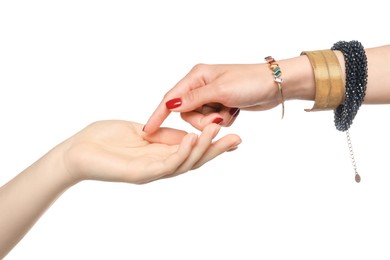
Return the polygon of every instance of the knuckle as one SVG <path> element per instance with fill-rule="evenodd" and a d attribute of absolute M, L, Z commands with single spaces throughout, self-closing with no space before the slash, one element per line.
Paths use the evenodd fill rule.
<path fill-rule="evenodd" d="M 198 92 L 194 91 L 189 91 L 186 96 L 187 102 L 192 103 L 196 101 L 197 101 L 197 95 L 196 93 Z"/>

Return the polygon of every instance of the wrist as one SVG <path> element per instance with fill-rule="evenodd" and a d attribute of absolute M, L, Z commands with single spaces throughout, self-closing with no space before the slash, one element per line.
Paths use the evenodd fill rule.
<path fill-rule="evenodd" d="M 56 146 L 43 157 L 44 163 L 50 167 L 50 172 L 53 174 L 58 186 L 63 187 L 63 189 L 67 189 L 81 181 L 81 180 L 77 179 L 75 175 L 72 173 L 67 165 L 67 159 L 66 152 L 68 149 L 69 143 L 68 145 L 69 140 L 68 140 Z"/>
<path fill-rule="evenodd" d="M 283 73 L 282 77 L 283 79 L 282 86 L 283 84 L 283 93 L 286 100 L 314 100 L 315 96 L 315 82 L 314 73 L 309 60 L 305 55 L 284 60 L 280 60 L 278 63 Z"/>

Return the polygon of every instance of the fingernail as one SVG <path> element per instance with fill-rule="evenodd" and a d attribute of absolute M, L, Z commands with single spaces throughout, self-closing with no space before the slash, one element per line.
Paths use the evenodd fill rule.
<path fill-rule="evenodd" d="M 223 118 L 217 117 L 219 118 L 215 118 L 212 122 L 212 123 L 219 124 L 223 121 Z"/>
<path fill-rule="evenodd" d="M 235 117 L 238 116 L 238 115 L 240 111 L 240 109 L 238 108 L 231 108 L 229 111 L 229 113 L 230 115 Z"/>
<path fill-rule="evenodd" d="M 144 125 L 142 129 L 143 133 L 145 129 L 145 127 L 147 125 Z"/>
<path fill-rule="evenodd" d="M 236 150 L 238 147 L 239 146 L 235 146 L 230 148 L 226 151 L 229 152 Z"/>
<path fill-rule="evenodd" d="M 181 106 L 182 102 L 181 98 L 176 98 L 172 99 L 166 102 L 166 107 L 169 109 L 173 109 L 178 107 Z"/>

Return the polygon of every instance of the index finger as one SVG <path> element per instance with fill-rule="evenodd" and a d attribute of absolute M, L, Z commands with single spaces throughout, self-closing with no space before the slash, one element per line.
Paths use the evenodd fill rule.
<path fill-rule="evenodd" d="M 143 131 L 147 133 L 153 133 L 158 130 L 161 125 L 171 112 L 166 106 L 166 102 L 174 98 L 179 97 L 188 92 L 192 90 L 206 85 L 206 81 L 204 78 L 202 70 L 196 68 L 200 66 L 195 66 L 189 73 L 174 86 L 171 90 L 167 92 L 162 100 L 156 109 L 152 114 L 145 125 Z"/>

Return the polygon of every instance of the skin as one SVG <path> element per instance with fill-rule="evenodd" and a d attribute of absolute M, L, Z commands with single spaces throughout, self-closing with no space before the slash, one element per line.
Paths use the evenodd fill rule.
<path fill-rule="evenodd" d="M 229 126 L 234 122 L 235 116 L 230 113 L 232 108 L 251 111 L 260 111 L 274 108 L 279 105 L 282 101 L 268 65 L 263 63 L 261 64 L 226 64 L 218 65 L 198 64 L 166 94 L 143 128 L 146 133 L 154 133 L 171 112 L 180 112 L 183 119 L 198 129 L 203 129 L 217 118 L 221 118 L 220 126 Z M 315 100 L 315 84 L 314 73 L 309 60 L 306 56 L 299 56 L 288 59 L 277 61 L 282 72 L 284 97 L 286 101 L 291 100 Z M 368 78 L 367 89 L 364 104 L 390 104 L 390 67 L 387 63 L 390 59 L 390 44 L 373 48 L 365 49 L 368 63 Z M 167 108 L 166 103 L 173 99 L 181 99 L 181 105 L 172 109 Z M 344 58 L 341 52 L 335 51 L 345 76 Z"/>
<path fill-rule="evenodd" d="M 55 200 L 69 188 L 84 180 L 95 180 L 141 184 L 148 183 L 159 179 L 173 177 L 199 167 L 210 160 L 227 151 L 235 149 L 241 141 L 237 135 L 227 135 L 213 142 L 220 129 L 219 125 L 211 124 L 205 128 L 199 136 L 175 129 L 167 128 L 160 128 L 152 134 L 147 134 L 142 131 L 142 125 L 133 122 L 121 121 L 100 121 L 92 124 L 58 145 L 6 184 L 0 188 L 0 259 L 6 256 L 9 251 L 17 244 Z"/>
<path fill-rule="evenodd" d="M 94 123 L 54 148 L 0 189 L 0 229 L 2 233 L 0 240 L 0 258 L 4 257 L 18 242 L 58 197 L 69 188 L 83 180 L 96 180 L 126 182 L 140 184 L 175 176 L 196 168 L 226 151 L 234 150 L 241 141 L 237 135 L 228 135 L 212 143 L 220 128 L 212 122 L 217 122 L 223 126 L 230 126 L 238 114 L 239 110 L 260 111 L 274 108 L 282 102 L 267 63 L 261 64 L 228 64 L 216 65 L 198 64 L 166 94 L 144 127 L 136 123 L 121 121 L 106 121 Z M 283 83 L 285 100 L 315 100 L 315 82 L 312 68 L 306 55 L 278 61 L 283 74 Z M 390 67 L 386 64 L 390 59 L 390 45 L 366 49 L 369 74 L 364 104 L 390 104 Z M 200 137 L 177 130 L 159 128 L 171 112 L 180 112 L 183 119 L 196 128 L 203 131 Z M 180 106 L 169 110 L 165 104 L 173 99 L 180 99 Z M 336 51 L 342 69 L 345 74 L 344 60 L 342 54 Z"/>

